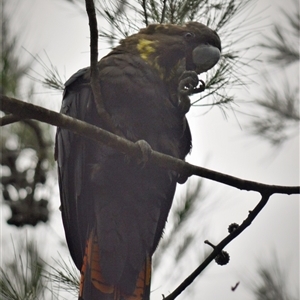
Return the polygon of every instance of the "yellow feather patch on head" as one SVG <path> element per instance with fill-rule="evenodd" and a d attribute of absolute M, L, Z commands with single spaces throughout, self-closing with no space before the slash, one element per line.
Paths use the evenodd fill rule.
<path fill-rule="evenodd" d="M 141 38 L 141 39 L 138 40 L 137 46 L 136 46 L 141 58 L 145 61 L 155 69 L 156 69 L 161 79 L 167 81 L 171 81 L 174 77 L 178 75 L 179 74 L 176 74 L 178 69 L 181 65 L 182 64 L 182 60 L 180 60 L 176 63 L 168 76 L 166 78 L 166 72 L 165 68 L 162 67 L 159 62 L 159 58 L 158 54 L 155 56 L 152 55 L 150 60 L 150 55 L 157 51 L 158 49 L 158 41 Z M 160 25 L 155 26 L 158 27 L 162 27 L 165 29 L 166 26 Z"/>
<path fill-rule="evenodd" d="M 141 58 L 147 61 L 150 54 L 156 51 L 154 47 L 155 41 L 153 41 L 145 39 L 140 39 L 137 45 L 137 48 L 140 54 Z"/>

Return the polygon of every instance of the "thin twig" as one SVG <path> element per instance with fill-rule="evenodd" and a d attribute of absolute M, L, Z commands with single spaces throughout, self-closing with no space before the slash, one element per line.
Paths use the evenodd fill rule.
<path fill-rule="evenodd" d="M 147 11 L 146 0 L 143 0 L 142 2 L 142 6 L 144 15 L 145 25 L 148 26 L 148 18 Z"/>
<path fill-rule="evenodd" d="M 121 131 L 116 128 L 113 123 L 110 116 L 105 109 L 103 101 L 104 101 L 101 91 L 100 84 L 100 79 L 98 67 L 97 65 L 98 61 L 98 34 L 96 13 L 94 4 L 94 0 L 86 0 L 86 9 L 88 16 L 89 20 L 90 34 L 90 83 L 92 90 L 97 111 L 100 119 L 102 120 L 109 131 L 121 136 L 122 136 Z"/>
<path fill-rule="evenodd" d="M 22 119 L 18 116 L 14 115 L 10 114 L 11 115 L 2 116 L 4 117 L 0 118 L 0 127 L 14 123 L 19 121 Z"/>
<path fill-rule="evenodd" d="M 36 105 L 5 96 L 0 95 L 0 106 L 2 110 L 16 115 L 22 118 L 38 120 L 52 125 L 67 129 L 75 133 L 99 142 L 126 154 L 127 156 L 139 159 L 143 157 L 139 145 L 121 137 L 100 128 L 87 123 L 53 111 L 44 108 Z M 234 187 L 241 190 L 254 191 L 264 194 L 270 195 L 275 193 L 286 194 L 299 194 L 300 190 L 300 186 L 286 186 L 270 185 L 242 179 L 236 177 L 211 170 L 190 164 L 184 161 L 156 151 L 152 151 L 148 161 L 151 164 L 155 164 L 163 168 L 170 169 L 187 176 L 195 175 Z"/>
<path fill-rule="evenodd" d="M 269 200 L 270 194 L 262 194 L 262 197 L 260 201 L 252 211 L 250 211 L 248 216 L 243 222 L 240 226 L 239 226 L 219 243 L 214 249 L 210 255 L 202 262 L 200 266 L 185 279 L 173 292 L 166 297 L 162 298 L 165 300 L 173 300 L 187 288 L 199 275 L 208 265 L 209 263 L 213 261 L 222 250 L 227 245 L 247 228 L 257 216 Z"/>
<path fill-rule="evenodd" d="M 166 0 L 163 0 L 163 4 L 161 16 L 160 24 L 164 23 L 165 18 L 166 6 Z"/>

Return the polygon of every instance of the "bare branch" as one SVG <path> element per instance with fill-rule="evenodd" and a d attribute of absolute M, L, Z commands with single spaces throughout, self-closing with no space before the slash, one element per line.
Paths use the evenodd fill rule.
<path fill-rule="evenodd" d="M 101 119 L 105 124 L 110 132 L 112 132 L 118 135 L 122 136 L 121 131 L 116 128 L 113 123 L 109 115 L 105 109 L 102 95 L 100 87 L 100 80 L 99 73 L 97 65 L 98 59 L 98 34 L 96 13 L 94 4 L 94 0 L 86 0 L 86 10 L 89 18 L 90 34 L 90 84 L 93 92 L 94 100 L 97 110 L 98 114 Z"/>
<path fill-rule="evenodd" d="M 147 11 L 146 0 L 142 0 L 142 6 L 144 15 L 145 25 L 148 26 L 148 16 Z"/>
<path fill-rule="evenodd" d="M 131 157 L 138 159 L 142 158 L 142 153 L 139 145 L 119 136 L 87 123 L 53 111 L 28 103 L 1 95 L 0 98 L 0 105 L 1 109 L 26 119 L 33 119 L 70 130 L 78 134 L 99 142 L 120 151 Z M 149 158 L 149 163 L 158 165 L 163 168 L 170 169 L 186 176 L 196 175 L 202 177 L 231 186 L 241 190 L 254 191 L 264 194 L 270 195 L 275 193 L 286 194 L 299 194 L 300 190 L 300 186 L 286 186 L 270 185 L 242 179 L 236 177 L 211 170 L 190 164 L 182 160 L 154 151 L 153 150 Z"/>
<path fill-rule="evenodd" d="M 0 119 L 0 127 L 11 124 L 17 122 L 21 120 L 21 118 L 15 115 L 9 114 L 11 115 L 6 115 L 1 118 Z"/>
<path fill-rule="evenodd" d="M 245 230 L 249 226 L 250 226 L 252 222 L 268 202 L 270 194 L 263 194 L 261 200 L 253 210 L 249 212 L 248 217 L 244 220 L 242 224 L 235 229 L 216 246 L 214 246 L 214 250 L 212 252 L 196 270 L 190 275 L 168 296 L 163 298 L 165 300 L 173 300 L 187 288 L 208 265 L 213 260 L 221 253 L 222 249 Z M 205 243 L 210 244 L 209 241 Z"/>
<path fill-rule="evenodd" d="M 160 23 L 162 23 L 160 24 L 164 23 L 166 10 L 166 0 L 163 0 L 163 5 L 162 10 Z"/>

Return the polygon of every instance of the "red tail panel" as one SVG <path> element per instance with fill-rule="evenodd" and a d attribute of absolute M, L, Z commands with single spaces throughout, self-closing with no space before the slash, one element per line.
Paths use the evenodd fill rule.
<path fill-rule="evenodd" d="M 100 258 L 97 240 L 97 236 L 92 231 L 86 245 L 81 274 L 79 296 L 79 300 L 149 300 L 151 275 L 151 260 L 149 257 L 139 275 L 136 283 L 136 287 L 132 295 L 126 295 L 117 287 L 106 282 L 101 272 L 100 265 Z"/>

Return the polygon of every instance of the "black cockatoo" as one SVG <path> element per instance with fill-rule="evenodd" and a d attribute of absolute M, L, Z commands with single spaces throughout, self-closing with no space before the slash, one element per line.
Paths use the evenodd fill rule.
<path fill-rule="evenodd" d="M 58 166 L 62 216 L 68 246 L 72 257 L 77 267 L 81 272 L 79 299 L 90 300 L 147 300 L 150 296 L 151 259 L 161 237 L 171 205 L 179 175 L 176 172 L 145 163 L 141 164 L 114 149 L 82 137 L 62 128 L 58 128 L 56 139 L 56 155 Z M 125 39 L 98 63 L 102 101 L 114 125 L 124 137 L 134 142 L 144 140 L 155 150 L 183 160 L 191 148 L 191 134 L 185 115 L 189 108 L 186 102 L 187 94 L 191 93 L 191 81 L 193 86 L 197 86 L 197 75 L 213 67 L 220 59 L 221 43 L 216 32 L 197 22 L 191 22 L 182 26 L 172 25 L 152 25 Z M 85 68 L 73 75 L 66 83 L 61 112 L 68 115 L 105 129 L 105 125 L 97 113 L 90 84 L 90 68 Z"/>

